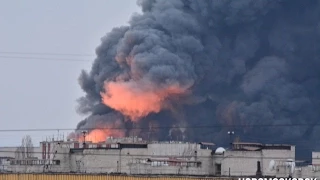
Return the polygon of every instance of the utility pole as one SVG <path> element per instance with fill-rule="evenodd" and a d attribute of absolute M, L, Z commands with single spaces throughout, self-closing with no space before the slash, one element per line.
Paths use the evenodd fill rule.
<path fill-rule="evenodd" d="M 149 124 L 149 128 L 148 137 L 148 141 L 151 142 L 152 141 L 153 131 L 153 125 L 150 121 Z"/>
<path fill-rule="evenodd" d="M 228 133 L 230 140 L 230 148 L 232 148 L 232 135 L 234 135 L 234 131 L 228 131 Z"/>
<path fill-rule="evenodd" d="M 85 142 L 86 133 L 88 133 L 86 131 L 82 131 L 83 137 L 84 139 L 83 144 L 83 148 L 85 148 L 86 142 L 85 144 L 86 140 Z"/>

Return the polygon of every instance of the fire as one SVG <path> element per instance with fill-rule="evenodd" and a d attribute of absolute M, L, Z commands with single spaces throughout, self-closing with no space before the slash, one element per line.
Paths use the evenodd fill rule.
<path fill-rule="evenodd" d="M 85 140 L 88 141 L 92 141 L 93 143 L 97 143 L 106 141 L 106 138 L 110 136 L 119 137 L 124 137 L 124 132 L 119 129 L 120 130 L 114 129 L 95 129 L 87 134 Z M 80 137 L 79 140 L 82 141 L 84 140 L 83 137 Z"/>
<path fill-rule="evenodd" d="M 177 94 L 182 94 L 186 92 L 186 90 L 178 85 L 173 85 L 165 87 L 160 88 L 156 88 L 152 87 L 151 83 L 148 83 L 140 81 L 130 81 L 128 82 L 109 82 L 105 83 L 106 93 L 101 93 L 103 103 L 108 106 L 116 110 L 129 117 L 132 121 L 136 121 L 152 112 L 157 114 L 165 106 L 164 101 L 170 96 Z"/>

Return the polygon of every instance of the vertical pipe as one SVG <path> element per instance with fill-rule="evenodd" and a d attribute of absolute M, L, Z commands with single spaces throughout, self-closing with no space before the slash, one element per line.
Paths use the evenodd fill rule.
<path fill-rule="evenodd" d="M 48 154 L 47 152 L 48 156 L 48 159 L 50 159 L 50 143 L 48 143 Z"/>
<path fill-rule="evenodd" d="M 42 159 L 46 159 L 46 144 L 44 141 L 42 145 L 42 150 L 43 154 L 42 155 Z"/>
<path fill-rule="evenodd" d="M 118 144 L 120 149 L 119 152 L 119 172 L 121 175 L 122 170 L 121 172 L 121 162 L 122 158 L 121 153 L 121 149 L 120 144 Z"/>

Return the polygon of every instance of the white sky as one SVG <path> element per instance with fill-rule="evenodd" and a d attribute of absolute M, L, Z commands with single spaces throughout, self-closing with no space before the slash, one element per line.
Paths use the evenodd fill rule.
<path fill-rule="evenodd" d="M 82 69 L 90 70 L 93 58 L 94 60 L 95 49 L 100 43 L 100 39 L 114 27 L 127 24 L 132 13 L 141 11 L 134 0 L 56 0 L 52 1 L 34 0 L 1 0 L 0 5 L 0 130 L 13 129 L 75 128 L 77 123 L 84 118 L 78 115 L 75 110 L 77 104 L 75 100 L 84 95 L 77 81 Z M 56 136 L 58 132 L 0 132 L 0 146 L 12 146 L 19 145 L 23 136 L 28 134 L 32 136 L 35 145 L 48 136 Z M 43 55 L 42 58 L 79 59 L 88 60 L 88 62 L 64 61 L 53 61 L 33 59 L 34 55 L 16 54 L 6 54 L 2 52 L 56 53 L 79 54 L 91 54 L 93 57 L 83 56 L 76 57 L 68 56 L 55 56 Z M 14 59 L 6 56 L 23 57 Z"/>

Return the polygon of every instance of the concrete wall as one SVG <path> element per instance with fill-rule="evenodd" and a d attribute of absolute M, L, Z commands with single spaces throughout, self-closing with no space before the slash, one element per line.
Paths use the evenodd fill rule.
<path fill-rule="evenodd" d="M 135 148 L 113 149 L 86 149 L 69 155 L 69 148 L 55 145 L 57 152 L 53 160 L 60 160 L 60 166 L 50 166 L 48 172 L 66 172 L 89 173 L 115 173 L 113 172 L 132 174 L 187 174 L 185 175 L 194 174 L 200 174 L 213 175 L 213 160 L 211 156 L 211 150 L 206 150 L 200 149 L 200 146 L 196 144 L 151 144 L 146 148 Z M 190 161 L 201 161 L 202 163 L 200 167 L 163 166 L 153 166 L 149 163 L 148 165 L 145 161 L 149 158 L 160 159 L 168 159 L 171 157 L 176 157 L 183 158 Z"/>
<path fill-rule="evenodd" d="M 201 161 L 201 167 L 181 166 L 180 165 L 154 166 L 147 164 L 139 163 L 136 159 L 142 158 L 147 159 L 145 158 L 149 157 L 142 154 L 142 156 L 126 156 L 126 151 L 125 148 L 123 153 L 122 151 L 122 165 L 126 164 L 128 166 L 123 166 L 122 171 L 126 172 L 130 174 L 179 174 L 192 175 L 190 174 L 199 175 L 214 175 L 213 166 L 213 159 L 211 155 L 211 150 L 205 150 L 197 149 L 197 153 L 187 154 L 180 153 L 180 155 L 178 155 L 174 152 L 165 156 L 160 153 L 162 155 L 152 155 L 148 156 L 156 159 L 158 158 L 160 159 L 167 158 L 171 156 L 179 157 L 181 158 L 186 157 L 187 160 L 192 161 Z M 156 154 L 158 153 L 153 153 Z"/>
<path fill-rule="evenodd" d="M 138 174 L 162 174 L 185 175 L 217 175 L 216 165 L 221 164 L 221 176 L 236 176 L 252 176 L 256 174 L 257 168 L 257 162 L 260 161 L 261 169 L 263 175 L 269 175 L 273 176 L 277 174 L 282 177 L 288 175 L 288 169 L 284 168 L 278 171 L 269 169 L 269 164 L 271 160 L 282 161 L 289 159 L 295 159 L 295 152 L 294 147 L 290 150 L 276 150 L 248 151 L 227 151 L 220 155 L 211 155 L 212 151 L 208 149 L 201 149 L 199 144 L 180 143 L 159 143 L 149 144 L 147 148 L 102 149 L 83 149 L 70 154 L 70 145 L 56 142 L 51 144 L 52 149 L 50 157 L 51 161 L 59 160 L 60 165 L 52 165 L 52 164 L 28 166 L 20 166 L 16 165 L 11 167 L 12 172 L 32 172 L 39 173 L 43 172 L 82 173 L 115 173 Z M 190 166 L 170 164 L 152 164 L 146 160 L 151 159 L 157 161 L 164 160 L 168 160 L 171 158 L 178 158 L 176 161 L 182 160 L 195 162 L 200 161 L 201 165 Z"/>
<path fill-rule="evenodd" d="M 15 152 L 17 149 L 17 147 L 0 147 L 0 157 L 10 157 L 14 158 L 15 156 Z M 40 158 L 41 158 L 41 151 L 40 147 L 35 147 L 33 148 L 34 150 L 33 157 Z"/>
<path fill-rule="evenodd" d="M 12 165 L 8 166 L 7 170 L 11 172 L 26 173 L 38 173 L 45 172 L 44 170 L 44 166 L 40 165 L 32 165 L 34 166 L 26 165 Z"/>
<path fill-rule="evenodd" d="M 68 180 L 103 180 L 124 180 L 122 179 L 131 180 L 146 180 L 150 179 L 159 180 L 198 180 L 202 179 L 209 180 L 239 180 L 236 178 L 220 178 L 214 177 L 210 178 L 190 177 L 168 177 L 160 176 L 162 177 L 157 176 L 153 177 L 152 176 L 144 177 L 123 176 L 99 175 L 78 174 L 77 175 L 73 174 L 0 174 L 0 179 L 11 180 L 28 180 L 32 179 L 47 180 L 59 179 Z"/>
<path fill-rule="evenodd" d="M 0 158 L 0 172 L 7 172 L 8 171 L 8 167 L 10 164 L 10 160 L 5 158 Z"/>
<path fill-rule="evenodd" d="M 311 177 L 312 177 L 313 173 L 312 172 L 312 166 L 307 166 L 303 167 L 299 167 L 295 168 L 294 177 L 300 178 Z"/>
<path fill-rule="evenodd" d="M 233 176 L 251 176 L 256 174 L 257 166 L 257 161 L 263 162 L 262 161 L 262 152 L 256 151 L 226 151 L 223 156 L 224 157 L 216 158 L 216 164 L 221 164 L 221 175 L 224 176 L 229 176 L 229 168 L 230 170 L 230 175 Z"/>
<path fill-rule="evenodd" d="M 320 165 L 320 152 L 312 152 L 312 164 L 315 165 Z"/>
<path fill-rule="evenodd" d="M 296 166 L 294 175 L 295 177 L 306 178 L 312 178 L 310 177 L 316 178 L 320 178 L 320 152 L 312 152 L 312 165 L 301 167 L 297 167 Z"/>
<path fill-rule="evenodd" d="M 301 167 L 297 167 L 295 170 L 295 177 L 308 178 L 320 178 L 320 152 L 312 152 L 312 165 Z"/>
<path fill-rule="evenodd" d="M 57 142 L 53 142 L 52 144 L 51 142 L 51 148 L 50 159 L 43 160 L 42 157 L 42 148 L 38 147 L 34 149 L 34 157 L 35 157 L 43 162 L 43 164 L 22 165 L 9 165 L 8 170 L 12 172 L 29 173 L 33 173 L 54 172 L 70 172 L 68 168 L 69 168 L 69 159 L 68 159 L 70 147 L 65 144 L 58 144 Z M 60 165 L 52 165 L 52 160 L 60 160 Z"/>
<path fill-rule="evenodd" d="M 105 173 L 117 172 L 121 172 L 120 158 L 120 150 L 106 149 L 86 149 L 81 153 L 77 153 L 73 155 L 71 155 L 70 168 L 71 172 L 75 172 L 98 173 L 107 172 Z"/>
<path fill-rule="evenodd" d="M 301 178 L 320 178 L 320 171 L 317 171 L 314 166 L 310 165 L 309 166 L 299 167 L 298 166 L 295 170 L 294 177 Z"/>
<path fill-rule="evenodd" d="M 277 174 L 277 176 L 282 177 L 288 177 L 290 173 L 290 169 L 288 168 L 282 168 L 281 167 L 278 172 L 276 167 L 275 169 L 270 171 L 269 166 L 271 160 L 272 162 L 272 160 L 276 162 L 275 166 L 282 167 L 287 164 L 285 161 L 290 160 L 290 159 L 294 161 L 295 161 L 295 147 L 293 146 L 292 145 L 291 150 L 272 150 L 270 149 L 266 150 L 262 150 L 263 162 L 261 165 L 263 167 L 261 167 L 263 174 L 263 175 L 270 176 Z M 280 169 L 281 169 L 283 170 L 280 171 Z"/>
<path fill-rule="evenodd" d="M 41 159 L 42 158 L 41 153 L 41 148 L 39 147 L 34 147 L 34 150 L 33 157 L 35 157 L 39 159 Z"/>
<path fill-rule="evenodd" d="M 125 148 L 120 150 L 118 149 L 87 149 L 82 152 L 71 155 L 70 167 L 69 169 L 74 172 L 79 172 L 98 173 L 105 172 L 109 173 L 114 172 L 132 174 L 211 174 L 212 165 L 211 150 L 201 150 L 199 145 L 193 144 L 150 144 L 147 149 L 141 148 Z M 192 167 L 170 166 L 152 166 L 144 162 L 149 158 L 162 159 L 167 158 L 169 161 L 169 157 L 177 157 L 182 158 L 187 157 L 186 160 L 201 161 L 202 163 L 201 167 Z"/>
<path fill-rule="evenodd" d="M 282 171 L 270 170 L 269 167 L 270 161 L 273 160 L 277 162 L 276 165 L 281 165 L 288 159 L 295 160 L 295 149 L 293 146 L 291 150 L 274 150 L 270 149 L 259 151 L 227 151 L 223 153 L 225 154 L 219 155 L 214 155 L 214 170 L 217 174 L 216 166 L 221 163 L 221 176 L 252 176 L 256 175 L 257 167 L 257 162 L 260 161 L 260 167 L 263 175 L 268 176 L 274 176 L 278 174 L 283 177 L 287 177 L 290 171 Z"/>
<path fill-rule="evenodd" d="M 15 152 L 17 148 L 18 147 L 0 147 L 0 157 L 10 157 L 14 158 L 15 156 Z"/>
<path fill-rule="evenodd" d="M 157 143 L 155 144 L 149 144 L 148 147 L 148 152 L 146 152 L 150 155 L 161 156 L 172 156 L 170 155 L 177 156 L 189 156 L 194 155 L 195 151 L 196 151 L 201 148 L 199 144 L 184 143 L 186 144 L 172 143 L 165 144 L 163 143 Z"/>

